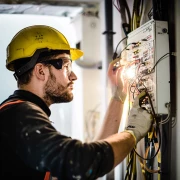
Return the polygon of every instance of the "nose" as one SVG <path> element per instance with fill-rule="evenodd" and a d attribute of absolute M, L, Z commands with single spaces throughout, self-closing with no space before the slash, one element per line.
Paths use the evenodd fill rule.
<path fill-rule="evenodd" d="M 73 81 L 77 80 L 77 76 L 76 75 L 72 70 L 71 73 L 69 77 L 70 80 Z"/>

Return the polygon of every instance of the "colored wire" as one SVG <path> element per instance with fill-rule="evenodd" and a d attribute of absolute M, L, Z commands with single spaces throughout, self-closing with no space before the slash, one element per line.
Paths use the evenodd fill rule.
<path fill-rule="evenodd" d="M 143 0 L 134 0 L 133 7 L 132 15 L 131 28 L 132 31 L 139 27 L 140 26 L 140 22 L 142 15 L 142 13 L 144 5 Z"/>
<path fill-rule="evenodd" d="M 127 31 L 130 32 L 131 26 L 130 28 L 131 22 L 131 14 L 128 4 L 126 0 L 112 0 L 113 2 L 113 4 L 117 10 L 121 15 L 122 25 L 123 27 L 123 23 L 124 24 L 128 25 L 129 30 Z M 128 22 L 125 20 L 127 19 L 126 16 L 126 14 L 128 18 Z M 126 35 L 126 32 L 125 33 Z"/>
<path fill-rule="evenodd" d="M 132 150 L 130 154 L 128 157 L 129 162 L 128 162 L 126 170 L 125 180 L 128 178 L 129 180 L 130 178 L 128 177 L 131 177 L 131 171 L 133 163 L 134 158 L 134 154 Z M 130 174 L 129 172 L 130 170 Z"/>
<path fill-rule="evenodd" d="M 158 129 L 159 137 L 159 145 L 156 151 L 156 152 L 152 157 L 148 158 L 142 157 L 135 149 L 134 147 L 134 151 L 136 154 L 137 155 L 142 159 L 145 160 L 150 160 L 154 159 L 157 155 L 160 149 L 161 143 L 161 133 L 159 128 L 156 129 Z"/>
<path fill-rule="evenodd" d="M 152 169 L 148 168 L 146 164 L 146 160 L 144 160 L 142 161 L 140 157 L 139 159 L 140 163 L 142 167 L 143 168 L 150 173 L 159 173 L 160 169 Z M 147 157 L 150 150 L 150 146 L 148 147 L 147 148 L 145 153 L 145 157 Z M 158 147 L 157 143 L 154 143 L 154 144 L 156 151 L 161 152 L 159 151 L 158 151 Z"/>

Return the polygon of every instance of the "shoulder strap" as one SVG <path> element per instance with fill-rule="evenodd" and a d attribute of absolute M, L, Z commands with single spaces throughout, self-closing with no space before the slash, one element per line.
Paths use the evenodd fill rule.
<path fill-rule="evenodd" d="M 45 180 L 50 180 L 51 174 L 50 176 L 50 172 L 46 172 L 44 179 Z"/>
<path fill-rule="evenodd" d="M 6 102 L 0 106 L 0 110 L 1 109 L 6 106 L 8 105 L 20 103 L 25 101 L 19 100 L 15 100 L 17 101 L 10 101 Z"/>

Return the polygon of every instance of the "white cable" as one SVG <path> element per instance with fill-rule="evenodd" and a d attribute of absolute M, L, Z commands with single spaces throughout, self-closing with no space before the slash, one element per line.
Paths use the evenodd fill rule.
<path fill-rule="evenodd" d="M 169 122 L 171 113 L 171 106 L 169 102 L 167 105 L 168 112 L 168 116 L 164 119 L 159 122 L 159 124 L 164 124 L 168 122 Z"/>

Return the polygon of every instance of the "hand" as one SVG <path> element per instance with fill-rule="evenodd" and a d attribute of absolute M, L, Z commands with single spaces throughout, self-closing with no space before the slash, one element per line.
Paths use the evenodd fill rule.
<path fill-rule="evenodd" d="M 147 94 L 144 91 L 138 95 L 135 99 L 133 106 L 130 111 L 129 118 L 128 116 L 128 121 L 126 129 L 127 130 L 134 135 L 136 139 L 136 143 L 138 143 L 142 138 L 146 136 L 151 127 L 153 120 L 152 115 L 150 114 L 145 110 L 141 108 L 140 109 L 139 103 L 139 99 Z"/>
<path fill-rule="evenodd" d="M 108 73 L 108 77 L 110 81 L 112 90 L 113 98 L 117 100 L 122 102 L 123 103 L 125 101 L 127 93 L 127 82 L 123 77 L 124 67 L 126 66 L 122 65 L 121 65 L 120 61 L 122 61 L 122 59 L 118 58 L 114 60 L 109 64 Z"/>

